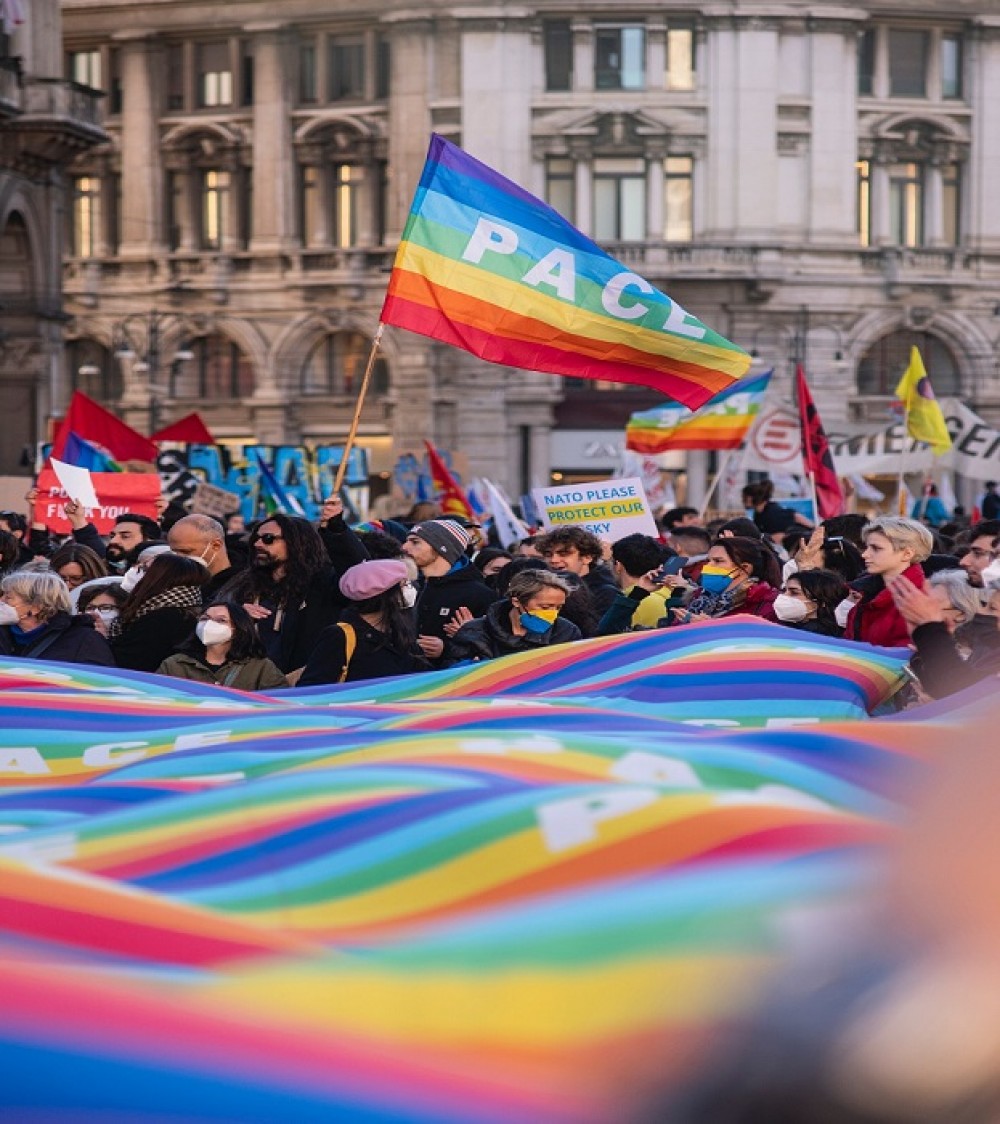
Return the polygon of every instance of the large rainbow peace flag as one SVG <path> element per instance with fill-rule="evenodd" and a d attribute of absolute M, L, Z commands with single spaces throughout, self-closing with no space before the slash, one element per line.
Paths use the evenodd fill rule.
<path fill-rule="evenodd" d="M 380 320 L 455 345 L 492 362 L 573 377 L 648 385 L 695 410 L 747 371 L 751 356 L 702 324 L 669 297 L 603 251 L 547 205 L 440 136 L 434 135 L 396 258 Z"/>
<path fill-rule="evenodd" d="M 531 677 L 531 653 L 483 666 L 402 680 L 256 695 L 139 674 L 21 661 L 0 661 L 0 1049 L 4 1058 L 0 1117 L 11 1120 L 360 1121 L 569 1124 L 636 1119 L 646 1096 L 669 1089 L 698 1058 L 708 1034 L 741 1014 L 782 959 L 794 915 L 832 907 L 870 884 L 898 814 L 897 794 L 944 738 L 984 738 L 995 717 L 989 696 L 974 696 L 883 720 L 868 717 L 900 689 L 907 654 L 805 635 L 746 617 L 664 632 L 578 643 L 547 652 Z"/>
<path fill-rule="evenodd" d="M 768 388 L 774 370 L 769 370 L 755 376 L 742 378 L 721 392 L 695 413 L 681 405 L 671 404 L 632 414 L 626 426 L 626 448 L 646 455 L 653 455 L 672 450 L 689 449 L 721 450 L 738 448 L 755 420 Z"/>

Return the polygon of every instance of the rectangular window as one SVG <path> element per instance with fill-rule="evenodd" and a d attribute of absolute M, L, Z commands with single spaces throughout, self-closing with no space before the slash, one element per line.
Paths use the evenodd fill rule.
<path fill-rule="evenodd" d="M 168 44 L 166 51 L 166 102 L 168 112 L 181 111 L 185 108 L 186 101 L 185 94 L 185 78 L 184 49 L 181 44 Z"/>
<path fill-rule="evenodd" d="M 316 102 L 318 98 L 317 63 L 317 55 L 315 43 L 305 43 L 300 46 L 299 53 L 299 102 L 303 104 L 311 104 Z"/>
<path fill-rule="evenodd" d="M 546 177 L 546 202 L 571 223 L 575 223 L 575 163 L 571 158 L 549 157 L 546 161 L 545 171 Z"/>
<path fill-rule="evenodd" d="M 545 89 L 549 91 L 564 91 L 572 88 L 572 35 L 570 20 L 549 20 L 544 23 L 543 33 L 544 37 Z"/>
<path fill-rule="evenodd" d="M 332 101 L 364 98 L 364 43 L 362 38 L 333 40 L 329 46 L 329 80 L 328 99 Z"/>
<path fill-rule="evenodd" d="M 695 86 L 695 38 L 693 28 L 670 26 L 667 32 L 667 63 L 666 86 L 667 90 L 693 90 Z"/>
<path fill-rule="evenodd" d="M 385 243 L 388 226 L 389 200 L 388 162 L 383 160 L 375 162 L 374 171 L 376 178 L 375 211 L 375 234 L 376 242 L 379 246 Z"/>
<path fill-rule="evenodd" d="M 890 165 L 889 173 L 890 211 L 891 233 L 894 244 L 907 247 L 917 247 L 923 244 L 923 165 L 913 162 Z"/>
<path fill-rule="evenodd" d="M 320 233 L 322 229 L 321 213 L 320 169 L 314 165 L 303 165 L 300 170 L 301 210 L 301 238 L 304 247 L 311 248 L 320 244 Z"/>
<path fill-rule="evenodd" d="M 100 50 L 95 50 L 72 52 L 69 57 L 69 75 L 71 80 L 82 85 L 95 89 L 102 89 L 102 80 L 101 57 Z"/>
<path fill-rule="evenodd" d="M 963 95 L 963 63 L 962 40 L 959 35 L 946 34 L 941 39 L 941 67 L 942 97 L 946 99 L 961 99 Z"/>
<path fill-rule="evenodd" d="M 89 176 L 73 178 L 72 235 L 73 256 L 81 258 L 91 258 L 96 256 L 98 252 L 100 225 L 100 182 L 97 177 Z"/>
<path fill-rule="evenodd" d="M 200 107 L 215 107 L 233 105 L 233 78 L 230 56 L 230 47 L 227 41 L 198 45 L 198 102 Z"/>
<path fill-rule="evenodd" d="M 956 246 L 960 244 L 962 232 L 961 223 L 961 168 L 959 164 L 954 163 L 943 166 L 942 173 L 943 239 L 949 245 Z"/>
<path fill-rule="evenodd" d="M 184 192 L 186 177 L 176 172 L 168 172 L 167 179 L 167 188 L 165 201 L 166 207 L 166 220 L 168 245 L 171 250 L 178 250 L 181 245 L 182 230 L 181 226 L 185 203 Z"/>
<path fill-rule="evenodd" d="M 254 102 L 254 67 L 255 63 L 252 45 L 249 41 L 242 41 L 241 46 L 241 106 L 252 106 Z"/>
<path fill-rule="evenodd" d="M 640 241 L 646 238 L 646 177 L 644 161 L 640 158 L 599 158 L 594 161 L 594 235 L 597 242 Z"/>
<path fill-rule="evenodd" d="M 231 177 L 229 171 L 207 170 L 202 174 L 202 249 L 221 250 L 227 231 L 227 218 L 229 195 L 231 188 Z"/>
<path fill-rule="evenodd" d="M 595 32 L 595 88 L 600 89 L 643 89 L 645 85 L 645 28 L 641 26 L 618 26 L 614 27 L 596 27 Z"/>
<path fill-rule="evenodd" d="M 860 245 L 868 248 L 871 244 L 871 169 L 869 160 L 860 160 L 856 162 L 857 182 L 856 211 L 856 228 L 858 232 Z"/>
<path fill-rule="evenodd" d="M 901 97 L 925 97 L 929 37 L 926 31 L 893 28 L 889 30 L 889 63 L 890 95 Z"/>
<path fill-rule="evenodd" d="M 859 35 L 858 44 L 857 64 L 858 68 L 858 94 L 862 96 L 872 96 L 874 92 L 875 60 L 876 54 L 876 34 L 874 29 L 867 29 Z"/>
<path fill-rule="evenodd" d="M 106 225 L 107 245 L 108 252 L 112 255 L 117 255 L 121 244 L 122 185 L 122 176 L 118 172 L 109 177 L 110 182 L 106 197 L 109 212 Z"/>
<path fill-rule="evenodd" d="M 666 157 L 664 164 L 665 182 L 664 217 L 664 239 L 669 242 L 690 242 L 693 236 L 693 158 L 685 156 Z"/>
<path fill-rule="evenodd" d="M 109 115 L 120 115 L 123 107 L 123 90 L 121 74 L 121 64 L 120 51 L 113 47 L 109 52 L 109 72 L 108 109 Z"/>
<path fill-rule="evenodd" d="M 375 96 L 377 100 L 384 100 L 388 98 L 390 93 L 391 67 L 391 47 L 389 39 L 383 35 L 379 35 L 376 39 L 376 49 Z"/>
<path fill-rule="evenodd" d="M 333 195 L 334 245 L 341 248 L 350 247 L 357 244 L 357 193 L 360 183 L 359 171 L 350 165 L 345 164 L 333 166 Z"/>

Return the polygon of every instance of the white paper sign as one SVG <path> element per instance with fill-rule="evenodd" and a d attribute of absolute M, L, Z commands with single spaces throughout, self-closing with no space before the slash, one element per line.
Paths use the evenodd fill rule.
<path fill-rule="evenodd" d="M 91 473 L 88 469 L 73 465 L 51 458 L 51 465 L 59 481 L 69 498 L 81 504 L 86 508 L 91 509 L 99 507 L 100 503 L 93 485 Z"/>
<path fill-rule="evenodd" d="M 640 533 L 656 537 L 658 533 L 640 479 L 636 478 L 613 479 L 559 487 L 533 489 L 532 494 L 544 528 L 549 530 L 564 526 L 580 526 L 606 541 L 613 542 L 633 533 Z"/>

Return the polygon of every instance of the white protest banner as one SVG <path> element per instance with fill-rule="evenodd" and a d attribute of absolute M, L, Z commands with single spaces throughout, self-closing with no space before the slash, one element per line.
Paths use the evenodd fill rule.
<path fill-rule="evenodd" d="M 655 537 L 658 533 L 639 478 L 623 478 L 550 488 L 536 488 L 531 491 L 544 528 L 548 530 L 563 526 L 581 526 L 605 541 L 612 542 L 634 533 L 642 533 Z"/>
<path fill-rule="evenodd" d="M 67 496 L 89 509 L 98 507 L 100 503 L 93 482 L 90 471 L 85 468 L 63 462 L 53 457 L 51 461 L 52 468 Z"/>

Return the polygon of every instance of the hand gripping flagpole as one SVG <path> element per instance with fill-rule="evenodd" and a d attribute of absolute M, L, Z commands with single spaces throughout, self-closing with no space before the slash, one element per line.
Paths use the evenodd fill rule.
<path fill-rule="evenodd" d="M 333 496 L 339 495 L 346 473 L 350 454 L 354 445 L 370 378 L 385 325 L 380 321 L 372 341 L 372 345 L 359 391 L 353 418 L 333 485 Z"/>

